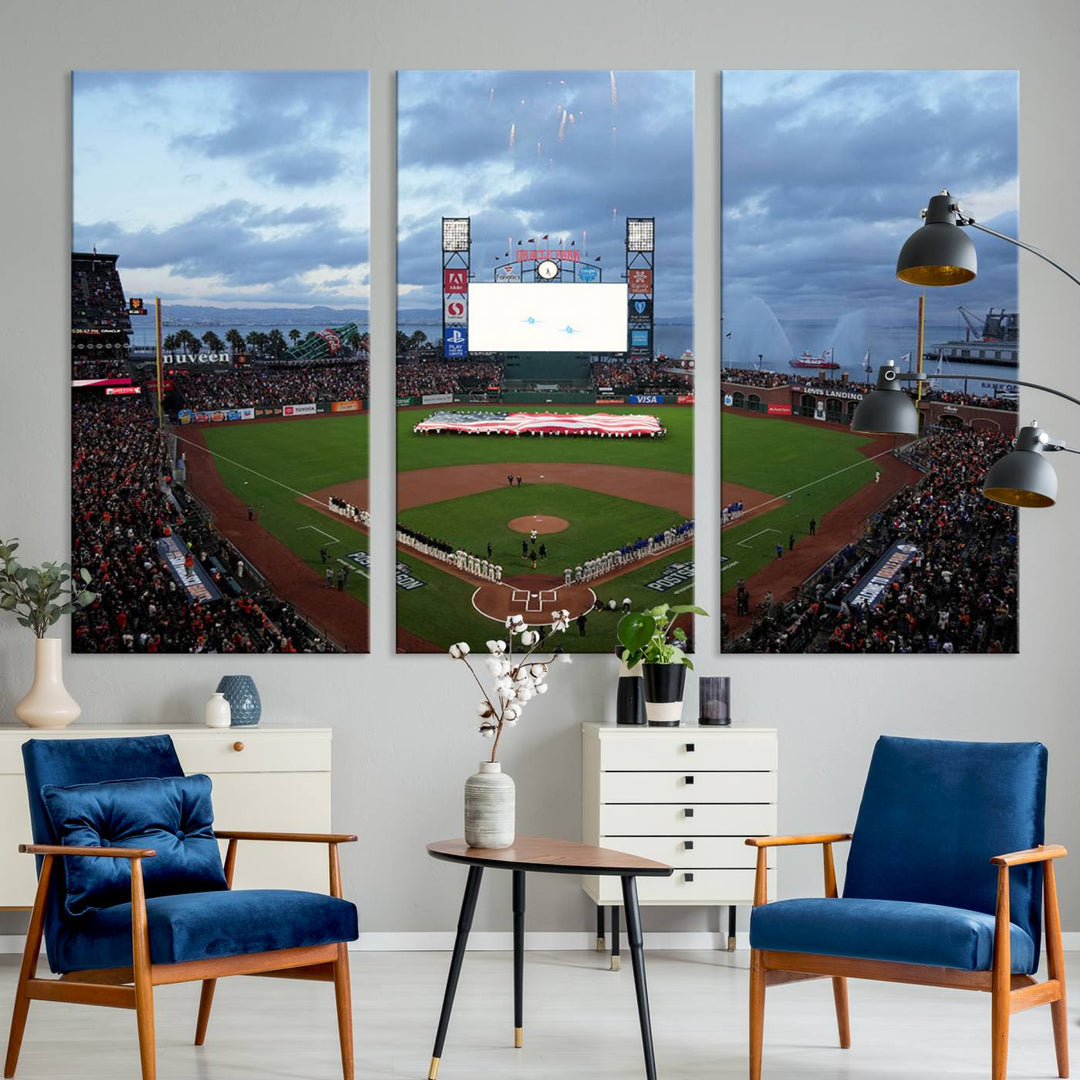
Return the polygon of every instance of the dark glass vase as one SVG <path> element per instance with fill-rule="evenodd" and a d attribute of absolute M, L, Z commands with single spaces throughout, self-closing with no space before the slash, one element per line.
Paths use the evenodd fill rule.
<path fill-rule="evenodd" d="M 620 655 L 620 668 L 617 682 L 616 723 L 620 725 L 646 725 L 644 687 L 640 663 L 630 670 L 622 660 L 621 647 L 616 649 L 616 653 Z"/>
<path fill-rule="evenodd" d="M 253 679 L 246 675 L 227 675 L 222 677 L 217 687 L 217 691 L 223 694 L 231 709 L 231 726 L 254 726 L 259 723 L 261 716 L 261 701 Z"/>

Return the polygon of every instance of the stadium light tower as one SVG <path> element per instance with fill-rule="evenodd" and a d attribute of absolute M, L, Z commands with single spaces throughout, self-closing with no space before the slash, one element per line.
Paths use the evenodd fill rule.
<path fill-rule="evenodd" d="M 654 269 L 655 218 L 628 218 L 626 222 L 626 274 L 628 297 L 627 328 L 627 350 L 630 355 L 652 359 L 654 355 Z"/>
<path fill-rule="evenodd" d="M 469 250 L 471 245 L 470 226 L 471 218 L 451 218 L 443 217 L 442 222 L 442 247 L 444 252 L 464 252 Z"/>

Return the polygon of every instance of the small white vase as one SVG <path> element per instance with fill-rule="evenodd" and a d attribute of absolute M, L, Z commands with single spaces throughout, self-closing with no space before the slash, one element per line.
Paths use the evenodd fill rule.
<path fill-rule="evenodd" d="M 466 780 L 464 804 L 465 840 L 470 847 L 492 849 L 512 847 L 515 836 L 515 785 L 510 777 L 502 773 L 500 762 L 480 762 L 479 771 Z"/>
<path fill-rule="evenodd" d="M 205 722 L 207 727 L 214 728 L 228 728 L 231 723 L 231 707 L 223 692 L 214 692 L 205 707 Z"/>
<path fill-rule="evenodd" d="M 37 638 L 35 644 L 35 672 L 34 681 L 29 691 L 15 707 L 16 716 L 28 726 L 35 728 L 64 728 L 80 716 L 82 710 L 65 688 L 62 677 L 62 641 L 58 638 Z"/>

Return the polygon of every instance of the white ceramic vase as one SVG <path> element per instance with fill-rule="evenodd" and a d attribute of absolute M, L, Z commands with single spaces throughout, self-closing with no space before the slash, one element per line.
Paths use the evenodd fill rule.
<path fill-rule="evenodd" d="M 464 804 L 465 840 L 470 847 L 492 849 L 512 847 L 515 836 L 515 785 L 510 777 L 502 773 L 500 762 L 482 761 L 479 766 L 479 771 L 466 780 Z"/>
<path fill-rule="evenodd" d="M 205 707 L 205 723 L 208 728 L 228 728 L 231 723 L 231 707 L 223 692 L 214 692 Z"/>
<path fill-rule="evenodd" d="M 28 726 L 35 728 L 64 728 L 80 716 L 82 710 L 65 688 L 62 677 L 62 641 L 58 638 L 37 638 L 35 644 L 35 670 L 34 681 L 29 691 L 15 707 L 16 716 Z"/>

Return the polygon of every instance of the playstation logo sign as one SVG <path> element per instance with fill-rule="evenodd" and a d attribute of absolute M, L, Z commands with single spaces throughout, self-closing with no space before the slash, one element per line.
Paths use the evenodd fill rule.
<path fill-rule="evenodd" d="M 467 328 L 463 326 L 445 326 L 444 331 L 444 357 L 455 359 L 468 357 L 468 339 Z"/>

